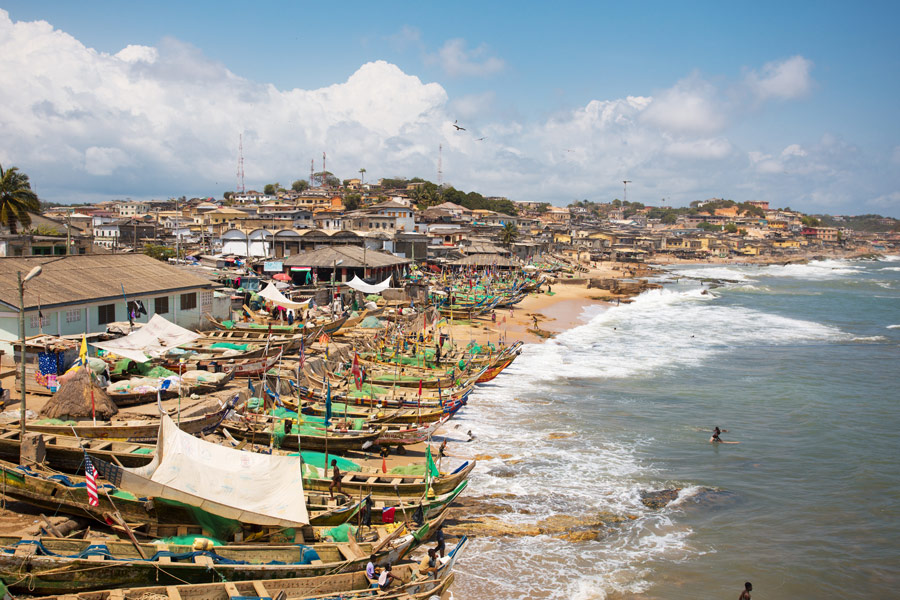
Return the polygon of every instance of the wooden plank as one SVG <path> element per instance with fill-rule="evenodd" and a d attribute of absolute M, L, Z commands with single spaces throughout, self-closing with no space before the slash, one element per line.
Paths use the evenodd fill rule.
<path fill-rule="evenodd" d="M 177 586 L 166 586 L 166 592 L 169 600 L 182 600 L 180 593 Z"/>
<path fill-rule="evenodd" d="M 48 531 L 54 535 L 55 537 L 60 538 L 64 537 L 57 527 L 55 527 L 43 513 L 39 515 L 44 524 L 48 527 Z"/>
<path fill-rule="evenodd" d="M 253 587 L 256 593 L 260 598 L 267 597 L 271 597 L 263 582 L 258 580 L 253 580 Z"/>
<path fill-rule="evenodd" d="M 230 597 L 242 596 L 235 584 L 231 582 L 225 582 L 224 585 L 225 590 Z"/>
<path fill-rule="evenodd" d="M 198 565 L 207 566 L 214 566 L 214 563 L 211 557 L 201 555 L 193 557 L 193 562 Z"/>

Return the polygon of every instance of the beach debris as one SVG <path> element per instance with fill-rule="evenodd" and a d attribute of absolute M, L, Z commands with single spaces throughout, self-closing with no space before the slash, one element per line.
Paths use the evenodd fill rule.
<path fill-rule="evenodd" d="M 558 440 L 572 437 L 576 434 L 572 432 L 552 432 L 547 437 L 548 440 Z"/>

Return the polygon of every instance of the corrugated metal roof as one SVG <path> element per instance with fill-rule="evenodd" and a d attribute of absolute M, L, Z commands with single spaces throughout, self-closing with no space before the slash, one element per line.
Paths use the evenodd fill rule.
<path fill-rule="evenodd" d="M 411 260 L 397 257 L 380 251 L 368 250 L 364 252 L 363 248 L 356 246 L 342 245 L 326 247 L 294 255 L 284 260 L 284 266 L 300 266 L 320 268 L 332 268 L 336 261 L 343 261 L 342 267 L 347 268 L 356 267 L 360 268 L 365 265 L 369 267 L 389 267 L 399 265 L 409 264 Z"/>
<path fill-rule="evenodd" d="M 212 288 L 211 282 L 143 254 L 88 255 L 0 258 L 0 302 L 17 309 L 19 301 L 18 296 L 17 271 L 22 271 L 23 278 L 35 266 L 42 265 L 43 273 L 25 284 L 25 309 L 37 307 L 48 308 L 56 305 L 73 304 L 109 299 L 122 300 L 122 285 L 128 298 L 201 287 Z"/>

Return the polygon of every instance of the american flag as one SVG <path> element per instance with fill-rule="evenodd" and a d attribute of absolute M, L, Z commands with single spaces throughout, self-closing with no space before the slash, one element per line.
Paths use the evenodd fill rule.
<path fill-rule="evenodd" d="M 86 487 L 88 495 L 89 504 L 95 507 L 99 505 L 99 501 L 97 485 L 97 473 L 89 457 L 85 453 L 85 473 Z"/>

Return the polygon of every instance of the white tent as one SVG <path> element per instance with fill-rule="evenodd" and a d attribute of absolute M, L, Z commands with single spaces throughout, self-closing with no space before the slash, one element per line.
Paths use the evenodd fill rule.
<path fill-rule="evenodd" d="M 391 286 L 391 278 L 390 276 L 385 280 L 378 284 L 372 285 L 366 283 L 357 276 L 353 276 L 355 278 L 346 284 L 353 289 L 368 294 L 377 294 L 382 292 Z"/>
<path fill-rule="evenodd" d="M 121 357 L 128 358 L 137 362 L 145 362 L 154 357 L 160 356 L 169 350 L 178 346 L 190 343 L 201 337 L 198 333 L 190 331 L 171 322 L 156 313 L 148 322 L 133 332 L 123 337 L 103 342 L 90 342 L 93 346 L 106 350 Z"/>
<path fill-rule="evenodd" d="M 288 309 L 298 309 L 306 307 L 310 301 L 308 300 L 301 302 L 296 302 L 289 299 L 282 294 L 273 283 L 269 283 L 266 288 L 259 292 L 259 296 L 271 301 L 278 306 Z"/>
<path fill-rule="evenodd" d="M 121 468 L 117 470 L 121 475 L 120 487 L 139 496 L 163 498 L 195 506 L 209 513 L 246 523 L 267 526 L 293 527 L 308 524 L 308 515 L 305 502 L 301 471 L 301 461 L 296 457 L 262 454 L 233 449 L 199 439 L 181 430 L 168 415 L 162 415 L 155 457 L 148 465 L 138 468 Z"/>

